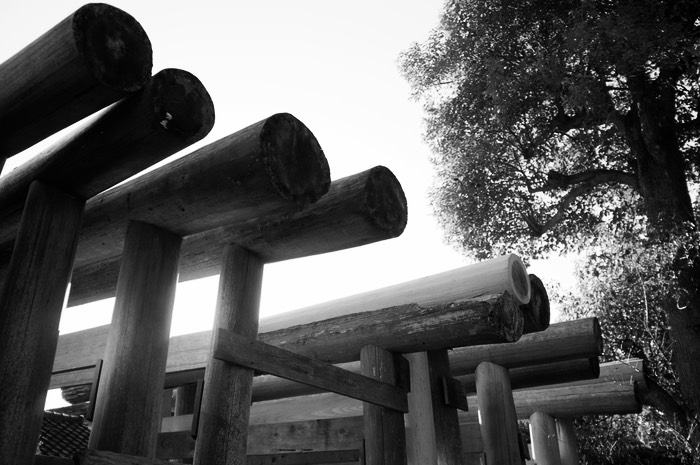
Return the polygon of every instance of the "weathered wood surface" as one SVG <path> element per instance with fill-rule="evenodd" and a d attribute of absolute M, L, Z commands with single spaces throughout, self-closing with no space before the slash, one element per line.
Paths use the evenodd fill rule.
<path fill-rule="evenodd" d="M 185 237 L 181 256 L 180 281 L 205 277 L 219 273 L 221 259 L 217 251 L 227 244 L 236 243 L 256 253 L 267 263 L 325 253 L 368 244 L 395 237 L 403 232 L 407 219 L 407 206 L 405 196 L 400 184 L 391 171 L 384 167 L 379 166 L 363 172 L 333 181 L 329 190 L 319 201 L 302 209 L 291 208 L 284 214 L 242 223 L 238 222 Z M 114 270 L 118 265 L 119 256 L 74 270 L 72 292 L 69 305 L 110 297 L 114 291 Z"/>
<path fill-rule="evenodd" d="M 253 377 L 254 373 L 252 369 L 227 363 L 215 358 L 216 347 L 213 343 L 208 357 L 195 451 L 195 463 L 218 464 L 244 464 L 245 462 Z M 258 331 L 259 308 L 264 264 L 257 255 L 232 243 L 223 250 L 222 266 L 213 329 L 222 328 L 254 341 Z"/>
<path fill-rule="evenodd" d="M 521 465 L 522 461 L 519 447 L 520 435 L 518 428 L 514 402 L 507 369 L 488 362 L 483 362 L 477 367 L 476 375 L 478 415 L 481 426 L 481 437 L 483 445 L 483 449 L 487 462 L 508 465 Z"/>
<path fill-rule="evenodd" d="M 365 464 L 370 465 L 406 465 L 406 438 L 403 412 L 384 406 L 363 402 Z M 361 375 L 374 379 L 380 382 L 395 386 L 398 380 L 394 354 L 376 345 L 366 345 L 361 348 Z"/>
<path fill-rule="evenodd" d="M 35 455 L 43 417 L 43 409 L 51 376 L 51 366 L 55 355 L 60 317 L 77 242 L 77 233 L 85 202 L 36 181 L 30 188 L 15 247 L 9 267 L 10 273 L 0 291 L 0 413 L 0 449 L 7 463 L 30 463 Z"/>
<path fill-rule="evenodd" d="M 64 192 L 86 200 L 119 183 L 199 140 L 209 133 L 214 123 L 214 106 L 205 88 L 196 77 L 183 70 L 167 69 L 159 72 L 149 81 L 145 88 L 115 104 L 59 142 L 9 173 L 0 184 L 0 235 L 1 252 L 11 247 L 29 186 L 33 180 L 40 180 Z"/>
<path fill-rule="evenodd" d="M 559 451 L 555 419 L 551 416 L 545 413 L 539 411 L 534 413 L 529 417 L 530 431 L 534 459 L 538 465 L 561 465 L 561 460 Z"/>
<path fill-rule="evenodd" d="M 391 408 L 406 413 L 408 409 L 406 391 L 391 384 L 377 381 L 369 377 L 339 368 L 334 365 L 320 361 L 252 339 L 245 338 L 219 327 L 213 343 L 215 358 L 301 383 L 313 386 L 327 392 L 333 392 L 377 405 Z"/>
<path fill-rule="evenodd" d="M 474 372 L 479 363 L 487 361 L 497 364 L 506 368 L 511 368 L 564 360 L 599 356 L 602 352 L 602 346 L 603 342 L 599 325 L 596 318 L 586 318 L 553 324 L 545 331 L 523 335 L 517 342 L 506 344 L 494 344 L 457 348 L 454 352 L 462 352 L 452 364 L 453 376 L 459 376 Z"/>
<path fill-rule="evenodd" d="M 486 297 L 482 300 L 465 300 L 451 304 L 442 304 L 431 307 L 422 307 L 413 304 L 397 306 L 370 312 L 357 313 L 280 330 L 260 333 L 258 340 L 307 356 L 331 363 L 340 363 L 359 359 L 360 346 L 381 341 L 388 350 L 404 353 L 502 341 L 517 340 L 522 329 L 522 315 L 515 300 L 508 293 L 503 295 Z M 53 386 L 85 383 L 86 370 L 81 367 L 90 367 L 100 350 L 100 340 L 106 329 L 101 328 L 67 336 L 61 342 L 59 350 L 61 356 L 54 365 L 55 376 Z M 190 370 L 205 367 L 211 332 L 202 332 L 173 338 L 170 350 L 167 370 L 171 372 Z M 82 340 L 91 352 L 79 350 Z"/>
<path fill-rule="evenodd" d="M 567 418 L 589 415 L 607 415 L 637 413 L 641 411 L 636 385 L 627 383 L 623 384 L 609 382 L 605 383 L 594 383 L 589 385 L 568 387 L 554 387 L 539 389 L 512 391 L 518 419 L 526 419 L 536 411 L 540 411 L 556 417 Z M 468 412 L 459 412 L 460 423 L 475 423 L 479 421 L 473 409 Z M 468 396 L 468 401 L 471 406 L 477 402 L 477 396 Z"/>
<path fill-rule="evenodd" d="M 549 327 L 550 323 L 550 307 L 549 298 L 545 287 L 540 278 L 533 274 L 529 274 L 528 278 L 530 285 L 531 292 L 529 301 L 520 307 L 524 317 L 524 328 L 523 333 L 526 334 L 543 331 Z"/>
<path fill-rule="evenodd" d="M 170 462 L 158 460 L 150 458 L 99 450 L 87 449 L 78 455 L 76 461 L 77 465 L 170 465 Z"/>
<path fill-rule="evenodd" d="M 92 431 L 89 442 L 90 448 L 146 457 L 154 457 L 161 416 L 161 405 L 168 348 L 171 317 L 175 294 L 178 256 L 181 238 L 169 232 L 145 223 L 132 221 L 127 229 L 124 256 L 121 269 L 112 321 L 112 328 L 105 353 L 103 370 L 97 395 Z"/>
<path fill-rule="evenodd" d="M 525 267 L 516 255 L 510 254 L 460 268 L 371 291 L 268 317 L 261 321 L 261 331 L 265 332 L 326 319 L 333 317 L 412 303 L 425 306 L 430 306 L 454 302 L 484 295 L 499 294 L 507 290 L 521 304 L 528 301 L 530 293 L 529 282 Z"/>
<path fill-rule="evenodd" d="M 351 450 L 344 450 L 321 452 L 302 452 L 267 455 L 248 455 L 246 465 L 306 465 L 321 464 L 325 465 L 329 464 L 348 465 L 359 463 L 362 456 L 361 451 L 357 449 Z"/>
<path fill-rule="evenodd" d="M 143 87 L 150 77 L 152 65 L 151 44 L 145 32 L 134 18 L 119 9 L 103 4 L 89 4 L 82 7 L 0 65 L 0 127 L 4 128 L 0 142 L 0 157 L 6 158 L 16 154 L 56 132 Z"/>
<path fill-rule="evenodd" d="M 517 367 L 508 370 L 511 389 L 536 388 L 546 385 L 580 382 L 584 384 L 599 379 L 601 368 L 597 357 L 584 358 Z M 471 393 L 476 392 L 476 373 L 455 377 L 463 384 L 465 391 Z M 607 381 L 611 381 L 619 377 L 615 376 Z M 606 381 L 602 378 L 601 382 Z"/>
<path fill-rule="evenodd" d="M 600 363 L 600 373 L 598 377 L 586 380 L 581 380 L 562 383 L 556 387 L 582 386 L 597 383 L 613 382 L 623 384 L 636 383 L 640 392 L 647 390 L 645 371 L 644 373 L 644 360 L 637 358 L 630 358 L 611 362 Z"/>
<path fill-rule="evenodd" d="M 559 453 L 562 465 L 578 465 L 579 461 L 579 457 L 577 447 L 576 435 L 572 419 L 556 418 L 556 428 L 558 443 Z"/>

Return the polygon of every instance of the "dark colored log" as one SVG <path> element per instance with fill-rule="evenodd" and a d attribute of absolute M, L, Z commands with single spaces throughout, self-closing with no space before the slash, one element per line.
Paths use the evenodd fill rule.
<path fill-rule="evenodd" d="M 542 331 L 548 328 L 550 324 L 550 307 L 549 298 L 545 287 L 541 280 L 534 274 L 528 274 L 531 292 L 529 302 L 520 306 L 524 319 L 524 334 Z"/>
<path fill-rule="evenodd" d="M 220 328 L 216 331 L 213 346 L 213 355 L 216 359 L 246 367 L 332 392 L 394 409 L 404 413 L 408 411 L 406 395 L 406 391 L 391 384 L 380 382 L 362 375 L 341 369 L 331 364 L 326 363 L 252 339 L 245 338 L 224 329 Z"/>
<path fill-rule="evenodd" d="M 16 154 L 56 132 L 143 87 L 151 76 L 152 54 L 150 41 L 138 22 L 125 12 L 105 4 L 87 4 L 0 65 L 0 125 L 3 129 L 3 135 L 0 139 L 0 157 L 8 157 Z"/>
<path fill-rule="evenodd" d="M 77 456 L 74 460 L 77 465 L 170 465 L 170 462 L 143 457 L 105 451 L 99 450 L 87 449 Z"/>
<path fill-rule="evenodd" d="M 99 269 L 110 268 L 106 262 L 122 254 L 125 219 L 143 220 L 184 237 L 224 226 L 235 224 L 241 225 L 267 218 L 287 216 L 315 202 L 327 192 L 330 186 L 329 169 L 326 159 L 315 137 L 300 121 L 288 114 L 277 114 L 206 146 L 188 155 L 95 197 L 88 202 L 77 255 L 69 305 L 74 305 L 96 299 L 93 283 L 80 284 L 81 270 L 90 267 Z M 77 296 L 93 293 L 92 299 Z"/>
<path fill-rule="evenodd" d="M 3 462 L 15 464 L 31 463 L 36 452 L 43 416 L 43 410 L 58 338 L 58 326 L 77 242 L 77 234 L 84 205 L 83 201 L 64 194 L 39 182 L 31 185 L 18 234 L 17 243 L 9 265 L 10 272 L 0 292 L 0 413 L 0 448 Z"/>
<path fill-rule="evenodd" d="M 207 91 L 196 77 L 185 71 L 174 69 L 165 69 L 156 74 L 144 89 L 117 103 L 58 143 L 8 174 L 0 185 L 0 243 L 6 248 L 13 241 L 30 182 L 39 180 L 68 193 L 86 200 L 138 173 L 206 136 L 214 125 L 214 107 Z"/>
<path fill-rule="evenodd" d="M 559 451 L 555 419 L 551 416 L 542 412 L 534 412 L 530 417 L 530 433 L 534 458 L 538 465 L 561 465 L 561 460 Z"/>
<path fill-rule="evenodd" d="M 32 461 L 33 465 L 76 465 L 72 459 L 59 457 L 48 456 L 40 455 L 36 455 L 33 462 Z"/>
<path fill-rule="evenodd" d="M 452 357 L 452 368 L 454 377 L 472 373 L 481 361 L 488 361 L 510 369 L 511 368 L 579 358 L 597 357 L 601 354 L 603 341 L 597 318 L 586 318 L 553 324 L 545 331 L 523 335 L 517 342 L 510 344 L 495 344 L 456 348 Z"/>
<path fill-rule="evenodd" d="M 217 464 L 244 463 L 245 461 L 253 378 L 254 373 L 252 369 L 230 364 L 214 358 L 213 345 L 205 373 L 204 390 L 201 407 L 195 452 L 195 463 Z M 236 245 L 229 245 L 223 252 L 222 264 L 214 325 L 215 329 L 222 328 L 250 339 L 255 339 L 258 329 L 259 308 L 264 264 L 255 254 Z"/>
<path fill-rule="evenodd" d="M 161 406 L 173 302 L 175 294 L 178 256 L 181 240 L 178 236 L 146 223 L 132 221 L 127 229 L 125 247 L 110 333 L 104 358 L 104 366 L 97 395 L 90 447 L 96 449 L 146 457 L 154 457 L 157 437 L 161 421 Z"/>
<path fill-rule="evenodd" d="M 597 357 L 576 359 L 511 368 L 508 372 L 512 389 L 530 388 L 569 382 L 588 382 L 599 377 L 601 370 Z M 476 392 L 476 374 L 470 374 L 457 377 L 468 393 Z"/>
<path fill-rule="evenodd" d="M 184 238 L 180 264 L 180 280 L 184 281 L 208 276 L 219 273 L 221 259 L 217 251 L 229 243 L 236 243 L 256 253 L 267 263 L 325 253 L 368 244 L 395 237 L 401 234 L 406 224 L 407 212 L 406 200 L 399 182 L 387 167 L 378 166 L 369 170 L 333 182 L 328 192 L 319 201 L 300 211 L 290 211 L 287 215 L 217 228 Z M 112 296 L 119 258 L 115 257 L 106 261 L 76 269 L 73 274 L 70 306 Z"/>
<path fill-rule="evenodd" d="M 508 465 L 522 465 L 519 443 L 520 437 L 513 398 L 507 370 L 495 364 L 483 361 L 477 368 L 476 372 L 477 402 L 483 449 L 487 462 Z"/>

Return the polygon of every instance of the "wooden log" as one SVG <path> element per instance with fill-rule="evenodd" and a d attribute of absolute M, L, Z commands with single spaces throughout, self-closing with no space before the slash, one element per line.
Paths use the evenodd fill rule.
<path fill-rule="evenodd" d="M 77 242 L 77 233 L 84 206 L 84 202 L 36 181 L 30 189 L 20 227 L 16 246 L 9 267 L 10 272 L 0 292 L 0 412 L 0 449 L 6 463 L 31 463 L 36 452 L 43 416 L 43 410 L 58 338 L 58 326 Z"/>
<path fill-rule="evenodd" d="M 550 323 L 550 307 L 548 294 L 544 285 L 539 277 L 533 274 L 529 274 L 528 278 L 531 290 L 530 299 L 526 304 L 521 305 L 521 310 L 524 317 L 524 334 L 543 331 L 549 327 Z"/>
<path fill-rule="evenodd" d="M 166 68 L 155 75 L 144 89 L 117 103 L 58 143 L 8 174 L 0 185 L 0 242 L 4 248 L 11 247 L 29 186 L 33 180 L 39 180 L 70 194 L 86 200 L 119 183 L 199 140 L 209 133 L 214 124 L 214 107 L 207 91 L 196 77 L 185 71 Z"/>
<path fill-rule="evenodd" d="M 529 301 L 530 291 L 526 270 L 518 256 L 510 254 L 460 268 L 379 289 L 268 317 L 261 321 L 261 332 L 267 332 L 296 325 L 322 320 L 337 316 L 380 309 L 398 305 L 414 303 L 419 305 L 430 306 L 449 303 L 485 295 L 500 294 L 506 290 L 521 304 Z"/>
<path fill-rule="evenodd" d="M 404 413 L 409 410 L 405 390 L 386 382 L 380 382 L 366 376 L 341 369 L 332 364 L 326 363 L 252 339 L 245 338 L 220 327 L 215 334 L 213 356 L 217 359 L 319 388 L 324 391 L 333 392 L 377 405 L 387 407 Z"/>
<path fill-rule="evenodd" d="M 151 76 L 152 54 L 150 41 L 138 22 L 125 12 L 105 4 L 89 4 L 82 7 L 30 44 L 0 65 L 0 127 L 4 128 L 0 143 L 0 157 L 10 157 L 77 121 L 143 87 Z"/>
<path fill-rule="evenodd" d="M 522 465 L 519 443 L 520 435 L 518 428 L 514 402 L 508 375 L 508 371 L 504 368 L 489 362 L 482 362 L 476 369 L 478 416 L 480 421 L 482 442 L 487 463 Z"/>
<path fill-rule="evenodd" d="M 320 452 L 303 452 L 267 455 L 248 455 L 246 465 L 299 465 L 328 464 L 347 465 L 359 463 L 362 455 L 360 450 L 353 450 L 336 451 Z"/>
<path fill-rule="evenodd" d="M 494 344 L 457 348 L 453 357 L 452 368 L 454 377 L 474 372 L 481 361 L 488 361 L 510 369 L 516 367 L 573 359 L 592 357 L 598 357 L 602 352 L 602 337 L 597 318 L 586 318 L 553 324 L 545 331 L 523 335 L 517 342 L 510 344 Z"/>
<path fill-rule="evenodd" d="M 584 386 L 564 387 L 554 387 L 539 389 L 512 391 L 518 419 L 524 420 L 538 410 L 558 418 L 570 418 L 588 415 L 605 415 L 639 413 L 641 409 L 636 385 L 632 384 L 596 383 Z M 468 412 L 459 412 L 461 424 L 478 422 L 478 418 L 472 410 Z M 476 396 L 468 396 L 468 401 L 470 405 L 478 401 Z"/>
<path fill-rule="evenodd" d="M 559 452 L 556 426 L 554 417 L 542 412 L 534 412 L 530 417 L 530 433 L 532 444 L 533 454 L 533 458 L 538 465 L 561 465 L 561 460 Z"/>
<path fill-rule="evenodd" d="M 229 243 L 236 243 L 256 253 L 267 263 L 335 251 L 368 244 L 398 236 L 404 231 L 407 218 L 406 200 L 400 184 L 391 171 L 384 167 L 380 166 L 333 182 L 327 194 L 315 203 L 302 210 L 294 209 L 283 215 L 220 227 L 185 238 L 181 255 L 180 280 L 184 281 L 209 276 L 219 272 L 221 256 L 216 252 Z M 70 305 L 109 297 L 113 294 L 115 270 L 120 258 L 116 257 L 74 270 Z"/>
<path fill-rule="evenodd" d="M 206 369 L 204 387 L 194 463 L 219 464 L 234 463 L 242 465 L 245 461 L 253 376 L 252 369 L 226 363 L 214 357 L 215 345 L 212 349 Z M 258 316 L 264 264 L 256 255 L 236 245 L 229 245 L 223 252 L 222 266 L 214 325 L 214 329 L 221 328 L 239 334 L 245 338 L 255 339 L 258 329 Z"/>
<path fill-rule="evenodd" d="M 556 430 L 558 441 L 558 446 L 561 463 L 563 465 L 578 465 L 579 461 L 579 457 L 577 447 L 576 435 L 572 419 L 556 418 Z"/>
<path fill-rule="evenodd" d="M 129 224 L 126 236 L 125 247 L 110 333 L 105 354 L 104 367 L 98 391 L 92 431 L 89 442 L 90 448 L 146 457 L 154 457 L 156 447 L 157 435 L 161 421 L 161 404 L 168 348 L 171 317 L 175 293 L 180 237 L 149 224 L 134 221 Z"/>
<path fill-rule="evenodd" d="M 77 465 L 170 465 L 170 462 L 143 457 L 106 451 L 90 449 L 87 449 L 79 454 L 74 460 Z"/>
<path fill-rule="evenodd" d="M 598 377 L 592 379 L 573 381 L 562 383 L 558 387 L 582 386 L 596 383 L 614 382 L 624 384 L 636 383 L 640 392 L 647 390 L 644 363 L 644 359 L 634 358 L 619 360 L 620 361 L 607 362 L 600 364 L 600 373 Z"/>
<path fill-rule="evenodd" d="M 597 357 L 591 357 L 539 364 L 512 368 L 508 370 L 510 382 L 512 389 L 533 388 L 562 383 L 575 382 L 587 383 L 598 378 L 601 372 L 601 367 Z M 471 393 L 476 391 L 476 374 L 469 374 L 456 377 L 463 385 L 466 392 Z"/>

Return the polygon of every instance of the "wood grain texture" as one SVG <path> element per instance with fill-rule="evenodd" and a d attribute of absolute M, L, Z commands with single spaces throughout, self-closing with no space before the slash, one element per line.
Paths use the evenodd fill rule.
<path fill-rule="evenodd" d="M 495 463 L 507 465 L 521 465 L 522 461 L 519 444 L 520 438 L 517 422 L 515 406 L 507 370 L 495 364 L 483 361 L 477 368 L 476 375 L 478 414 L 481 426 L 481 435 L 485 457 L 488 463 Z"/>
<path fill-rule="evenodd" d="M 442 391 L 442 378 L 450 376 L 450 367 L 447 350 L 427 351 L 428 373 L 431 385 L 430 389 L 435 435 L 437 464 L 444 465 L 460 465 L 462 460 L 463 450 L 457 412 L 456 408 L 446 405 Z"/>
<path fill-rule="evenodd" d="M 124 254 L 110 332 L 105 354 L 103 371 L 97 396 L 92 432 L 89 443 L 90 448 L 146 457 L 154 457 L 161 416 L 161 405 L 173 302 L 175 293 L 178 257 L 181 238 L 169 232 L 148 224 L 134 221 L 130 223 L 126 236 Z"/>
<path fill-rule="evenodd" d="M 104 191 L 201 139 L 212 129 L 214 121 L 214 106 L 205 88 L 195 76 L 183 70 L 165 69 L 153 76 L 142 90 L 122 100 L 82 125 L 65 138 L 8 174 L 0 185 L 0 241 L 4 248 L 12 245 L 29 185 L 34 180 L 39 180 L 80 198 L 88 199 Z"/>
<path fill-rule="evenodd" d="M 0 294 L 0 412 L 0 448 L 7 463 L 30 463 L 36 453 L 47 390 L 51 376 L 51 366 L 55 355 L 60 317 L 77 243 L 77 233 L 85 202 L 36 181 L 30 188 L 16 243 L 9 266 L 10 273 L 3 284 Z"/>
<path fill-rule="evenodd" d="M 185 281 L 213 275 L 219 273 L 221 262 L 219 250 L 229 243 L 236 243 L 256 253 L 267 263 L 303 257 L 365 245 L 398 236 L 403 232 L 407 219 L 407 206 L 405 196 L 399 182 L 389 169 L 379 166 L 363 172 L 333 181 L 328 192 L 318 201 L 302 209 L 293 208 L 281 215 L 256 219 L 245 222 L 237 222 L 188 236 L 184 241 L 181 255 L 180 280 Z M 110 297 L 114 291 L 115 274 L 113 270 L 118 266 L 119 257 L 115 256 L 102 261 L 76 268 L 73 277 L 72 294 L 69 305 Z"/>
<path fill-rule="evenodd" d="M 76 461 L 77 465 L 169 465 L 169 461 L 163 461 L 150 458 L 99 450 L 87 449 L 85 451 L 78 455 Z"/>
<path fill-rule="evenodd" d="M 579 456 L 577 448 L 577 444 L 576 435 L 572 419 L 556 418 L 556 428 L 561 465 L 578 465 L 579 461 Z"/>
<path fill-rule="evenodd" d="M 559 452 L 556 426 L 555 419 L 551 416 L 542 412 L 534 412 L 530 417 L 530 433 L 534 459 L 538 465 L 561 465 L 561 460 Z"/>
<path fill-rule="evenodd" d="M 220 327 L 216 333 L 213 356 L 217 359 L 316 387 L 325 391 L 333 392 L 367 402 L 397 410 L 405 413 L 408 409 L 405 391 L 392 384 L 377 381 L 372 378 L 341 369 L 331 364 L 318 361 L 314 359 L 258 341 L 242 337 Z"/>
<path fill-rule="evenodd" d="M 230 364 L 214 358 L 214 345 L 209 356 L 206 370 L 195 452 L 195 462 L 210 464 L 245 464 L 253 375 L 252 369 Z M 236 245 L 229 245 L 223 252 L 222 265 L 214 324 L 215 329 L 222 328 L 254 340 L 257 334 L 260 298 L 264 264 L 256 255 L 245 249 Z"/>
<path fill-rule="evenodd" d="M 403 465 L 407 464 L 405 427 L 403 413 L 390 408 L 363 402 L 365 456 L 364 461 L 367 465 Z M 394 355 L 385 349 L 374 345 L 364 345 L 360 351 L 362 375 L 373 378 L 381 382 L 395 385 L 397 381 L 397 373 Z"/>
<path fill-rule="evenodd" d="M 138 22 L 122 10 L 103 4 L 89 4 L 82 7 L 0 65 L 0 125 L 3 129 L 3 135 L 0 139 L 0 156 L 7 157 L 14 155 L 54 133 L 143 87 L 151 76 L 152 54 L 150 41 Z"/>

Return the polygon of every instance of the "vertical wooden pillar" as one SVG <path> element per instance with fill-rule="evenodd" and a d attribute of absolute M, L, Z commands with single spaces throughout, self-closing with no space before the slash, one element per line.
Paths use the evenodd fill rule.
<path fill-rule="evenodd" d="M 190 414 L 194 413 L 197 388 L 197 383 L 189 383 L 175 389 L 175 415 L 178 416 Z M 177 461 L 178 463 L 189 464 L 193 464 L 193 458 L 184 458 Z"/>
<path fill-rule="evenodd" d="M 558 447 L 557 430 L 554 418 L 547 414 L 542 412 L 535 412 L 530 417 L 530 430 L 533 453 L 533 460 L 539 465 L 561 465 L 561 460 Z"/>
<path fill-rule="evenodd" d="M 409 412 L 407 416 L 407 445 L 408 463 L 413 464 L 443 465 L 462 464 L 463 451 L 457 409 L 446 404 L 442 382 L 443 378 L 451 376 L 447 349 L 406 355 L 411 365 L 411 391 L 409 395 Z"/>
<path fill-rule="evenodd" d="M 483 362 L 476 368 L 476 381 L 477 399 L 484 452 L 488 464 L 522 465 L 522 460 L 519 443 L 520 437 L 517 425 L 517 419 L 508 372 L 504 367 L 488 362 Z"/>
<path fill-rule="evenodd" d="M 221 464 L 234 465 L 247 463 L 246 454 L 248 426 L 252 393 L 253 370 L 214 359 L 210 351 L 205 377 L 199 428 L 195 450 L 195 463 L 210 465 Z M 221 270 L 214 329 L 223 328 L 252 339 L 257 337 L 259 309 L 264 264 L 258 256 L 247 250 L 236 245 L 229 245 L 224 252 Z"/>
<path fill-rule="evenodd" d="M 49 386 L 58 337 L 58 325 L 75 253 L 81 216 L 84 209 L 84 201 L 68 196 L 35 180 L 30 188 L 6 278 L 0 297 L 0 449 L 3 463 L 31 463 L 35 454 L 39 436 L 47 390 Z"/>
<path fill-rule="evenodd" d="M 154 457 L 161 420 L 161 407 L 173 304 L 174 300 L 181 238 L 167 231 L 145 223 L 133 221 L 128 226 L 117 287 L 115 306 L 96 403 L 92 433 L 89 442 L 90 448 L 144 457 Z"/>
<path fill-rule="evenodd" d="M 559 452 L 562 465 L 577 465 L 579 462 L 579 458 L 577 448 L 576 436 L 572 420 L 571 419 L 557 418 L 556 421 L 556 427 L 558 442 Z"/>
<path fill-rule="evenodd" d="M 389 408 L 363 402 L 365 449 L 365 465 L 406 465 L 406 439 L 403 413 Z M 365 376 L 387 383 L 395 385 L 397 383 L 396 368 L 394 354 L 380 347 L 368 344 L 361 349 L 361 373 Z"/>

